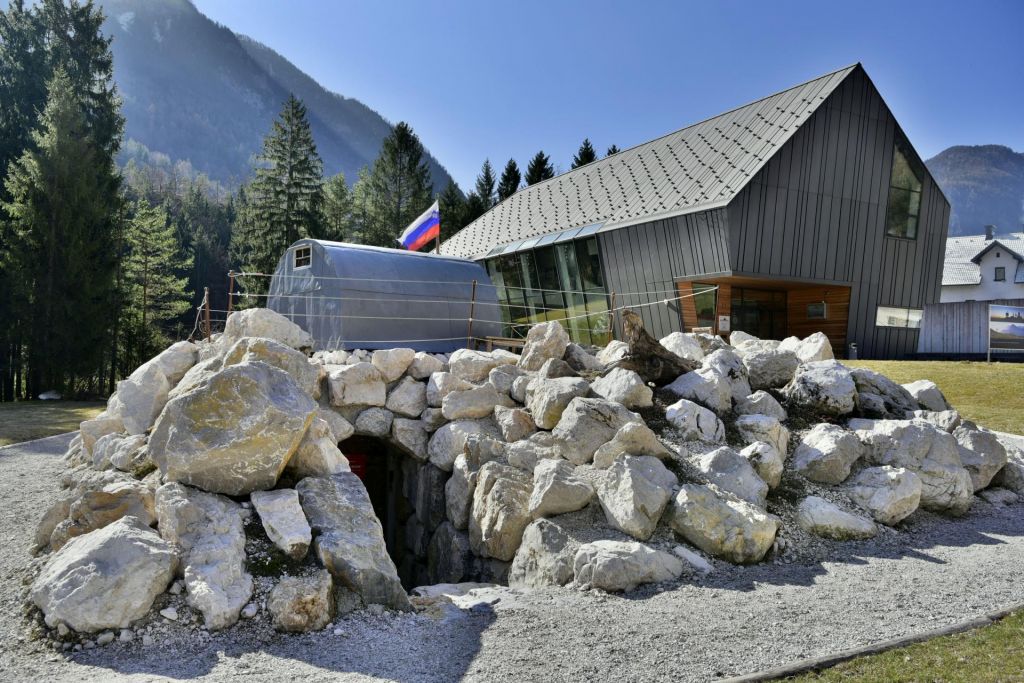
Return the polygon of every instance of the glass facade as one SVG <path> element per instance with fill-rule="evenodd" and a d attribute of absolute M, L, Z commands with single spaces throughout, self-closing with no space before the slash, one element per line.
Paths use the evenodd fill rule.
<path fill-rule="evenodd" d="M 550 243 L 541 238 L 524 250 L 489 258 L 484 262 L 501 303 L 507 337 L 524 337 L 530 326 L 535 323 L 556 320 L 561 321 L 575 342 L 603 346 L 611 340 L 609 305 L 596 236 L 583 239 Z"/>
<path fill-rule="evenodd" d="M 701 283 L 693 283 L 693 296 L 697 318 L 695 327 L 717 329 L 717 320 L 716 316 L 717 302 L 717 285 Z"/>
<path fill-rule="evenodd" d="M 736 331 L 743 331 L 763 339 L 782 339 L 786 336 L 787 316 L 787 295 L 785 291 L 767 290 L 748 288 L 733 287 L 731 291 L 731 330 Z"/>
<path fill-rule="evenodd" d="M 916 162 L 911 161 L 912 157 L 910 153 L 903 150 L 898 142 L 894 147 L 887 215 L 887 232 L 889 236 L 911 239 L 916 239 L 921 205 L 922 189 L 921 175 L 916 168 Z"/>

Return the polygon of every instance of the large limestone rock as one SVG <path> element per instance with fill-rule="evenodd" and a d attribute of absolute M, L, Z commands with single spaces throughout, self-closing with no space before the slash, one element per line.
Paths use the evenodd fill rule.
<path fill-rule="evenodd" d="M 380 438 L 385 438 L 391 431 L 394 419 L 394 414 L 385 408 L 371 407 L 360 412 L 356 418 L 354 426 L 356 434 Z"/>
<path fill-rule="evenodd" d="M 802 501 L 797 510 L 796 521 L 805 530 L 816 535 L 835 540 L 859 540 L 874 537 L 877 533 L 877 528 L 873 522 L 865 518 L 843 510 L 836 505 L 818 496 L 809 496 Z"/>
<path fill-rule="evenodd" d="M 469 515 L 471 510 L 473 494 L 475 489 L 479 466 L 470 463 L 465 454 L 461 454 L 455 459 L 451 475 L 445 485 L 445 493 L 446 515 L 454 527 L 459 530 L 464 530 L 468 527 Z"/>
<path fill-rule="evenodd" d="M 596 372 L 602 369 L 603 365 L 595 356 L 590 354 L 579 345 L 570 341 L 563 358 L 575 372 Z"/>
<path fill-rule="evenodd" d="M 311 540 L 311 530 L 302 510 L 297 492 L 293 489 L 281 489 L 272 491 L 259 491 L 251 493 L 251 501 L 270 540 L 287 555 L 295 559 L 302 559 L 307 553 Z"/>
<path fill-rule="evenodd" d="M 715 443 L 722 442 L 725 437 L 725 431 L 724 424 L 712 411 L 686 399 L 681 399 L 666 408 L 666 418 L 673 426 L 679 430 L 684 440 L 700 440 Z"/>
<path fill-rule="evenodd" d="M 920 408 L 919 404 L 905 388 L 881 374 L 866 368 L 855 368 L 849 371 L 856 385 L 857 391 L 861 393 L 873 394 L 881 398 L 885 408 L 886 416 L 898 419 L 903 419 L 910 413 Z"/>
<path fill-rule="evenodd" d="M 303 350 L 312 349 L 314 340 L 308 333 L 282 315 L 267 308 L 254 308 L 234 312 L 228 316 L 221 342 L 226 348 L 243 337 L 259 337 L 268 338 L 295 349 Z"/>
<path fill-rule="evenodd" d="M 712 486 L 684 484 L 676 496 L 673 508 L 670 513 L 669 522 L 673 529 L 689 542 L 710 554 L 737 564 L 745 564 L 759 562 L 773 545 L 779 524 L 778 519 L 759 508 L 729 493 Z"/>
<path fill-rule="evenodd" d="M 920 477 L 922 485 L 921 506 L 929 510 L 963 514 L 970 506 L 974 486 L 970 474 L 961 464 L 956 438 L 926 422 L 902 420 L 873 420 L 857 419 L 850 421 L 850 425 L 865 446 L 865 461 L 875 465 L 887 465 L 909 469 Z"/>
<path fill-rule="evenodd" d="M 430 581 L 436 583 L 458 583 L 465 580 L 470 573 L 473 562 L 473 558 L 468 535 L 456 529 L 451 523 L 446 521 L 439 526 L 431 538 L 428 547 L 427 562 Z"/>
<path fill-rule="evenodd" d="M 171 385 L 157 363 L 152 360 L 137 368 L 127 379 L 118 382 L 115 393 L 108 402 L 108 413 L 119 417 L 125 430 L 130 434 L 142 434 L 149 430 L 167 402 Z"/>
<path fill-rule="evenodd" d="M 682 358 L 696 362 L 701 362 L 705 355 L 701 346 L 692 335 L 680 332 L 674 332 L 659 340 L 659 343 L 669 351 Z"/>
<path fill-rule="evenodd" d="M 177 553 L 172 545 L 164 541 L 144 523 L 133 517 L 125 517 L 105 527 L 74 539 L 51 556 L 30 588 L 29 599 L 42 611 L 47 625 L 53 628 L 62 623 L 76 632 L 89 633 L 112 628 L 127 628 L 131 623 L 147 614 L 155 598 L 165 590 L 173 578 L 178 562 Z"/>
<path fill-rule="evenodd" d="M 156 507 L 160 534 L 165 540 L 177 545 L 182 550 L 182 564 L 188 604 L 202 613 L 206 627 L 211 630 L 223 629 L 237 622 L 241 611 L 252 595 L 253 587 L 252 577 L 245 571 L 245 539 L 240 506 L 226 497 L 204 492 L 175 483 L 168 483 L 156 491 Z"/>
<path fill-rule="evenodd" d="M 223 359 L 219 354 L 199 362 L 188 370 L 179 382 L 173 388 L 168 395 L 168 400 L 171 400 L 181 395 L 186 394 L 205 382 L 223 367 Z"/>
<path fill-rule="evenodd" d="M 154 495 L 151 489 L 139 481 L 111 481 L 97 489 L 85 490 L 70 501 L 66 517 L 55 525 L 49 537 L 49 544 L 52 550 L 58 550 L 73 538 L 83 535 L 106 526 L 126 516 L 131 516 L 147 526 L 156 523 Z"/>
<path fill-rule="evenodd" d="M 1007 463 L 1007 453 L 996 434 L 990 431 L 976 428 L 967 424 L 962 424 L 953 431 L 953 435 L 957 442 L 961 462 L 970 474 L 974 492 L 979 491 L 989 486 L 995 476 Z"/>
<path fill-rule="evenodd" d="M 699 368 L 682 375 L 664 388 L 668 391 L 681 398 L 696 402 L 719 414 L 727 413 L 732 407 L 732 384 L 722 375 L 712 368 Z"/>
<path fill-rule="evenodd" d="M 149 442 L 149 453 L 162 472 L 166 481 L 177 481 L 213 492 L 238 495 L 272 487 L 298 447 L 316 412 L 316 403 L 284 372 L 260 361 L 227 367 L 193 390 L 170 401 L 158 419 Z"/>
<path fill-rule="evenodd" d="M 561 446 L 561 453 L 564 458 L 577 465 L 590 462 L 596 450 L 614 437 L 618 430 L 628 423 L 642 423 L 641 418 L 620 404 L 601 399 L 576 397 L 572 400 L 562 414 L 552 433 Z"/>
<path fill-rule="evenodd" d="M 80 423 L 81 446 L 84 454 L 91 457 L 94 445 L 101 438 L 109 434 L 124 432 L 125 428 L 120 416 L 105 410 L 93 419 L 84 421 Z"/>
<path fill-rule="evenodd" d="M 697 467 L 710 483 L 717 485 L 721 489 L 727 491 L 748 502 L 763 507 L 769 490 L 768 484 L 759 476 L 747 458 L 728 447 L 722 447 L 698 457 L 696 463 Z"/>
<path fill-rule="evenodd" d="M 156 468 L 149 454 L 146 437 L 142 435 L 133 435 L 119 440 L 112 449 L 107 451 L 105 457 L 113 467 L 121 471 L 131 473 L 136 476 L 143 476 Z"/>
<path fill-rule="evenodd" d="M 670 457 L 673 453 L 669 448 L 662 444 L 655 433 L 645 423 L 629 422 L 619 429 L 611 440 L 600 447 L 594 452 L 593 463 L 596 468 L 605 469 L 610 466 L 615 459 L 623 455 L 648 455 L 663 459 Z"/>
<path fill-rule="evenodd" d="M 537 432 L 526 439 L 507 445 L 504 449 L 505 456 L 508 464 L 531 474 L 539 462 L 544 459 L 563 459 L 560 444 L 550 432 Z"/>
<path fill-rule="evenodd" d="M 494 409 L 494 418 L 503 438 L 506 442 L 511 443 L 527 438 L 537 430 L 537 426 L 529 412 L 520 408 L 512 408 L 498 404 Z"/>
<path fill-rule="evenodd" d="M 568 334 L 561 324 L 555 321 L 533 325 L 528 332 L 523 352 L 518 364 L 525 370 L 539 370 L 548 359 L 562 359 L 569 344 L 569 338 Z"/>
<path fill-rule="evenodd" d="M 350 471 L 349 462 L 339 449 L 337 445 L 338 440 L 328 421 L 318 416 L 330 411 L 319 411 L 315 417 L 287 466 L 286 471 L 295 481 L 308 476 L 327 476 L 340 472 Z M 351 430 L 346 420 L 345 424 Z"/>
<path fill-rule="evenodd" d="M 789 430 L 774 417 L 756 414 L 739 416 L 735 422 L 735 426 L 741 437 L 749 444 L 759 441 L 765 442 L 773 446 L 783 456 L 788 453 L 789 435 Z"/>
<path fill-rule="evenodd" d="M 750 387 L 755 390 L 771 389 L 783 387 L 792 380 L 800 361 L 796 354 L 791 351 L 773 349 L 775 350 L 761 350 L 744 354 L 742 361 L 748 372 Z"/>
<path fill-rule="evenodd" d="M 369 363 L 362 362 L 351 365 L 345 366 L 332 370 L 328 376 L 330 391 L 330 404 L 338 407 L 373 406 L 381 407 L 386 405 L 386 387 L 383 377 L 377 368 Z"/>
<path fill-rule="evenodd" d="M 431 375 L 427 383 L 426 390 L 426 397 L 428 406 L 438 408 L 442 407 L 444 398 L 450 393 L 454 391 L 461 391 L 472 389 L 474 385 L 467 381 L 449 372 L 436 372 Z"/>
<path fill-rule="evenodd" d="M 594 393 L 608 400 L 618 402 L 630 409 L 653 406 L 653 391 L 636 372 L 623 368 L 614 368 L 605 375 L 595 380 L 591 386 Z"/>
<path fill-rule="evenodd" d="M 573 562 L 579 545 L 569 537 L 565 530 L 554 521 L 542 518 L 534 521 L 525 529 L 521 544 L 512 563 L 509 574 L 509 587 L 531 589 L 555 586 L 563 586 L 571 582 L 574 576 Z"/>
<path fill-rule="evenodd" d="M 524 530 L 531 520 L 528 509 L 532 486 L 531 476 L 516 468 L 496 462 L 488 462 L 483 465 L 478 472 L 469 524 L 469 535 L 472 549 L 478 556 L 506 561 L 512 560 L 520 544 Z"/>
<path fill-rule="evenodd" d="M 590 390 L 590 386 L 585 379 L 574 377 L 561 377 L 563 378 L 544 379 L 538 378 L 532 381 L 527 392 L 527 407 L 538 427 L 542 429 L 551 430 L 558 424 L 563 412 L 572 400 L 578 397 L 585 396 Z"/>
<path fill-rule="evenodd" d="M 279 342 L 269 339 L 248 337 L 239 340 L 229 349 L 223 360 L 223 367 L 245 362 L 262 361 L 289 374 L 302 389 L 315 400 L 320 398 L 323 366 L 309 362 L 305 354 Z"/>
<path fill-rule="evenodd" d="M 502 365 L 518 362 L 519 357 L 503 350 L 497 350 L 490 352 L 485 352 L 467 349 L 457 349 L 449 358 L 449 372 L 459 378 L 474 384 L 483 383 L 487 378 L 491 370 Z"/>
<path fill-rule="evenodd" d="M 442 415 L 447 419 L 451 420 L 484 418 L 492 414 L 496 406 L 510 404 L 511 400 L 506 396 L 501 395 L 492 384 L 488 383 L 466 390 L 452 391 L 445 396 L 442 402 Z"/>
<path fill-rule="evenodd" d="M 527 374 L 516 365 L 502 365 L 493 369 L 489 372 L 487 382 L 500 394 L 504 396 L 510 395 L 515 380 Z"/>
<path fill-rule="evenodd" d="M 445 371 L 445 363 L 434 355 L 422 351 L 415 353 L 413 359 L 406 372 L 412 378 L 416 380 L 425 380 L 435 373 Z"/>
<path fill-rule="evenodd" d="M 428 457 L 430 462 L 442 470 L 450 472 L 457 456 L 463 452 L 467 439 L 470 435 L 477 434 L 493 437 L 500 437 L 498 430 L 493 420 L 487 419 L 480 420 L 461 420 L 448 423 L 434 432 L 428 443 Z"/>
<path fill-rule="evenodd" d="M 187 341 L 180 341 L 173 344 L 153 358 L 151 362 L 155 363 L 173 388 L 198 361 L 199 357 L 197 344 Z"/>
<path fill-rule="evenodd" d="M 682 560 L 670 553 L 655 549 L 642 543 L 605 540 L 600 540 L 580 546 L 574 558 L 575 584 L 612 592 L 629 591 L 644 583 L 655 583 L 674 580 L 682 574 L 684 567 Z"/>
<path fill-rule="evenodd" d="M 531 518 L 548 517 L 575 511 L 584 508 L 594 498 L 594 490 L 590 483 L 575 475 L 575 467 L 567 461 L 560 459 L 544 459 L 537 463 L 533 473 L 533 487 L 529 502 L 529 511 Z"/>
<path fill-rule="evenodd" d="M 609 525 L 640 540 L 646 540 L 650 538 L 671 497 L 673 487 L 678 484 L 677 478 L 656 458 L 649 456 L 625 456 L 612 463 L 599 483 L 597 490 L 599 500 Z"/>
<path fill-rule="evenodd" d="M 409 611 L 411 606 L 399 580 L 396 569 L 387 551 L 380 522 L 375 515 L 366 489 L 355 474 L 341 473 L 328 477 L 309 477 L 296 485 L 303 510 L 315 534 L 314 547 L 323 566 L 344 585 L 359 594 L 365 603 L 382 605 L 397 610 Z"/>
<path fill-rule="evenodd" d="M 418 418 L 427 407 L 426 384 L 406 376 L 402 381 L 392 388 L 387 397 L 385 408 L 397 415 L 408 418 Z"/>
<path fill-rule="evenodd" d="M 811 412 L 835 416 L 850 414 L 856 408 L 858 391 L 850 371 L 836 360 L 808 362 L 799 366 L 792 381 L 784 388 L 783 393 L 790 402 Z"/>
<path fill-rule="evenodd" d="M 271 616 L 275 630 L 286 632 L 307 632 L 321 630 L 329 624 L 334 612 L 333 582 L 330 573 L 325 570 L 320 570 L 313 574 L 299 577 L 291 576 L 284 576 L 270 592 L 267 599 L 267 609 Z"/>
<path fill-rule="evenodd" d="M 398 417 L 394 419 L 391 426 L 391 439 L 399 448 L 419 461 L 426 461 L 428 457 L 428 451 L 429 435 L 425 425 L 422 420 L 416 420 Z"/>
<path fill-rule="evenodd" d="M 918 403 L 923 409 L 930 411 L 939 412 L 951 410 L 951 407 L 943 394 L 937 385 L 933 382 L 929 380 L 917 380 L 917 381 L 902 385 L 907 391 Z"/>
<path fill-rule="evenodd" d="M 908 419 L 919 419 L 930 423 L 948 433 L 953 433 L 957 427 L 961 425 L 962 419 L 959 413 L 955 410 L 934 411 L 924 410 L 914 411 L 912 415 L 907 415 Z"/>
<path fill-rule="evenodd" d="M 740 356 L 736 352 L 723 348 L 714 351 L 705 356 L 702 362 L 704 367 L 714 370 L 728 381 L 731 391 L 732 400 L 738 401 L 752 393 L 746 368 Z"/>
<path fill-rule="evenodd" d="M 760 441 L 756 441 L 743 448 L 740 453 L 751 465 L 760 478 L 768 485 L 769 489 L 775 489 L 780 485 L 784 467 L 784 460 L 781 454 L 770 444 Z"/>
<path fill-rule="evenodd" d="M 851 481 L 846 493 L 852 501 L 869 512 L 876 521 L 888 525 L 895 525 L 917 510 L 921 499 L 922 486 L 920 478 L 913 472 L 904 468 L 881 466 L 862 469 Z"/>
<path fill-rule="evenodd" d="M 992 483 L 1017 493 L 1020 496 L 1024 496 L 1024 437 L 1002 433 L 997 435 L 1007 452 L 1007 463 L 994 479 Z"/>
<path fill-rule="evenodd" d="M 541 366 L 540 370 L 536 371 L 536 376 L 543 379 L 551 379 L 563 377 L 578 377 L 577 372 L 565 361 L 561 359 L 550 358 Z M 519 368 L 522 373 L 528 372 Z"/>
<path fill-rule="evenodd" d="M 852 465 L 863 455 L 864 449 L 856 435 L 836 425 L 820 423 L 804 435 L 794 452 L 793 459 L 793 469 L 812 481 L 829 484 L 839 484 L 846 480 L 850 473 Z"/>
<path fill-rule="evenodd" d="M 612 340 L 602 349 L 597 354 L 596 358 L 603 366 L 607 366 L 617 362 L 625 358 L 629 352 L 629 348 L 626 342 L 619 340 Z"/>
<path fill-rule="evenodd" d="M 414 350 L 405 348 L 374 350 L 371 357 L 371 363 L 380 373 L 386 383 L 394 382 L 402 376 L 410 366 L 414 359 L 416 354 Z"/>
<path fill-rule="evenodd" d="M 752 414 L 760 414 L 774 417 L 780 421 L 785 421 L 788 417 L 786 411 L 772 395 L 763 390 L 759 390 L 737 402 L 735 407 L 736 413 L 741 415 Z"/>
<path fill-rule="evenodd" d="M 832 346 L 828 337 L 823 332 L 816 332 L 801 341 L 798 341 L 791 350 L 795 352 L 801 363 L 807 363 L 820 361 L 833 360 L 834 356 Z"/>

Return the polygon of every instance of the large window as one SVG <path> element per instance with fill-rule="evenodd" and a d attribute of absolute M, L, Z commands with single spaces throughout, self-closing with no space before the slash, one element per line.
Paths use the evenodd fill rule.
<path fill-rule="evenodd" d="M 545 245 L 524 251 L 489 259 L 487 268 L 496 287 L 503 311 L 503 318 L 508 324 L 507 335 L 523 337 L 533 323 L 554 320 L 562 322 L 573 340 L 581 344 L 605 345 L 611 339 L 608 300 L 603 281 L 597 239 L 591 238 Z"/>
<path fill-rule="evenodd" d="M 876 313 L 876 326 L 901 328 L 918 329 L 921 327 L 921 322 L 923 313 L 922 309 L 897 307 L 892 307 L 878 306 Z"/>
<path fill-rule="evenodd" d="M 695 327 L 716 329 L 717 286 L 712 284 L 698 283 L 693 283 L 693 297 L 697 318 Z"/>
<path fill-rule="evenodd" d="M 894 147 L 892 168 L 887 211 L 887 235 L 895 237 L 916 239 L 918 227 L 922 193 L 922 172 L 914 156 L 904 144 L 898 143 Z"/>

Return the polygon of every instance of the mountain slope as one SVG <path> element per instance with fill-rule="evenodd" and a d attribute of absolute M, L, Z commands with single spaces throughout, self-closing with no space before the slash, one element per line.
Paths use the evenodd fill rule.
<path fill-rule="evenodd" d="M 331 93 L 271 49 L 247 38 L 241 37 L 205 17 L 187 0 L 98 0 L 108 18 L 103 29 L 112 36 L 116 80 L 124 101 L 125 137 L 176 160 L 189 160 L 195 169 L 231 186 L 247 179 L 264 137 L 290 91 L 305 101 L 326 175 L 342 171 L 352 183 L 359 169 L 374 162 L 382 140 L 392 128 L 385 119 L 359 101 Z M 433 180 L 438 189 L 448 182 L 448 174 L 433 157 L 430 161 Z"/>
<path fill-rule="evenodd" d="M 995 224 L 1001 232 L 1018 231 L 1024 218 L 1024 153 L 1018 153 L 1007 147 L 998 145 L 952 146 L 926 162 L 929 169 L 951 202 L 952 208 L 949 233 L 952 236 L 984 233 L 984 225 Z"/>

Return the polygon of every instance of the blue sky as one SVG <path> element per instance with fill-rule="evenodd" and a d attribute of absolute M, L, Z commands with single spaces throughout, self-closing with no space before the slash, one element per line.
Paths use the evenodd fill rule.
<path fill-rule="evenodd" d="M 392 121 L 407 120 L 465 190 L 470 187 L 485 156 L 500 170 L 510 156 L 522 165 L 540 148 L 550 155 L 558 171 L 567 170 L 582 138 L 589 137 L 602 154 L 610 143 L 625 148 L 860 60 L 923 157 L 928 158 L 953 144 L 1003 144 L 1024 152 L 1024 1 L 900 1 L 877 2 L 789 1 L 632 2 L 531 0 L 498 3 L 485 0 L 457 1 L 193 0 L 207 16 L 272 47 L 331 90 L 360 99 Z"/>

